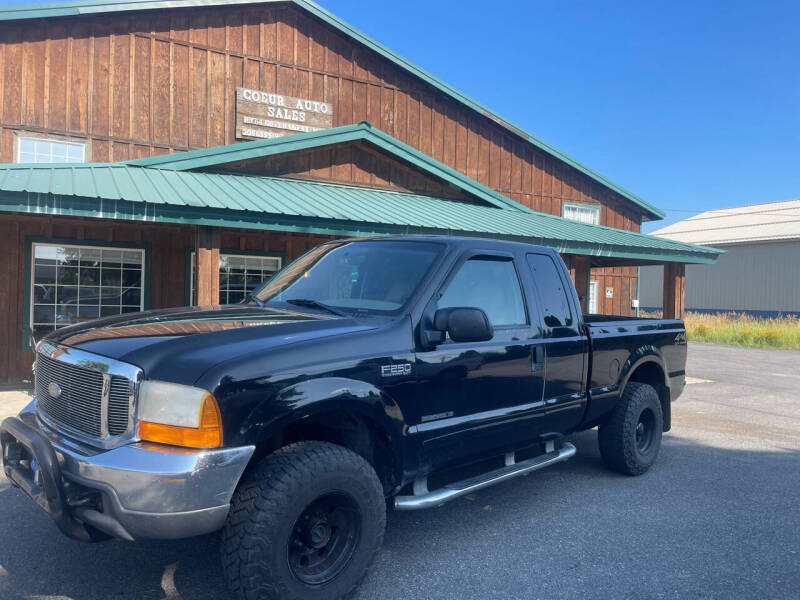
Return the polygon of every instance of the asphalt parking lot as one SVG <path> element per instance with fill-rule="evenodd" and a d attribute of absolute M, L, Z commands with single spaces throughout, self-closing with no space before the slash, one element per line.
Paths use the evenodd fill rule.
<path fill-rule="evenodd" d="M 630 478 L 607 472 L 600 462 L 594 430 L 571 437 L 579 452 L 573 461 L 491 488 L 429 512 L 390 512 L 385 544 L 356 599 L 539 598 L 798 598 L 800 577 L 800 352 L 744 349 L 692 343 L 688 370 L 693 382 L 673 408 L 673 430 L 666 435 L 657 465 L 643 477 Z M 0 476 L 0 599 L 106 599 L 203 600 L 228 598 L 222 579 L 215 535 L 177 542 L 82 544 L 63 538 L 46 516 Z"/>

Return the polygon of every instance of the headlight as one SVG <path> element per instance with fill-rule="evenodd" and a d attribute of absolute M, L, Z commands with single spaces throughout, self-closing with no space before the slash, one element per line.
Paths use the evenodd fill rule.
<path fill-rule="evenodd" d="M 138 407 L 138 435 L 140 439 L 158 443 L 195 448 L 206 448 L 222 446 L 222 426 L 219 408 L 216 400 L 212 394 L 205 389 L 159 381 L 144 381 L 140 387 Z"/>

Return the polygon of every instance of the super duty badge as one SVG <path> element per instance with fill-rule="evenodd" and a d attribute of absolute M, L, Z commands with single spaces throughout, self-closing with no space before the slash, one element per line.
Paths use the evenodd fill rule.
<path fill-rule="evenodd" d="M 400 363 L 398 364 L 385 365 L 381 366 L 381 376 L 384 377 L 405 376 L 410 374 L 413 366 L 409 363 Z"/>

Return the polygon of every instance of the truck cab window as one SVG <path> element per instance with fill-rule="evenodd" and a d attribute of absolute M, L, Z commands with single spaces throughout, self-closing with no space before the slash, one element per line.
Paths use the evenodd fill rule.
<path fill-rule="evenodd" d="M 567 297 L 567 288 L 559 273 L 554 261 L 548 256 L 540 254 L 527 254 L 527 258 L 540 298 L 543 321 L 548 327 L 555 328 L 570 327 L 573 322 L 571 311 Z"/>
<path fill-rule="evenodd" d="M 512 261 L 483 258 L 473 258 L 462 264 L 438 302 L 438 308 L 463 307 L 473 307 L 483 309 L 493 326 L 522 325 L 527 323 L 520 284 Z"/>
<path fill-rule="evenodd" d="M 436 243 L 400 241 L 364 241 L 357 243 L 348 242 L 323 245 L 303 255 L 277 274 L 253 294 L 258 300 L 265 303 L 284 302 L 301 299 L 305 301 L 311 300 L 333 307 L 362 314 L 388 315 L 397 313 L 409 300 L 443 249 L 443 245 Z"/>

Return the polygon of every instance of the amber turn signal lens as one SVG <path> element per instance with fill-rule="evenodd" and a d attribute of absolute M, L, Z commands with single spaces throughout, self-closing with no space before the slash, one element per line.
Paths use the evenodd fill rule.
<path fill-rule="evenodd" d="M 217 402 L 211 394 L 206 394 L 203 398 L 198 427 L 194 428 L 156 423 L 139 420 L 139 437 L 142 440 L 162 444 L 194 448 L 213 448 L 222 446 L 223 440 L 221 417 Z"/>

